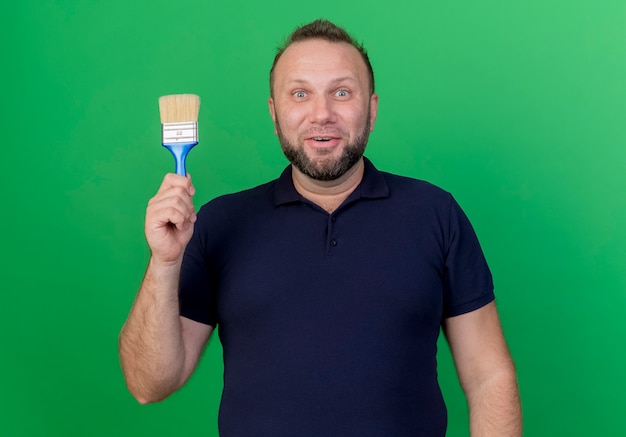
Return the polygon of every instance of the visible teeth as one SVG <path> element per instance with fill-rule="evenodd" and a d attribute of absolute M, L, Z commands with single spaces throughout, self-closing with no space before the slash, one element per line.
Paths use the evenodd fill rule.
<path fill-rule="evenodd" d="M 330 138 L 328 137 L 315 137 L 314 140 L 317 141 L 330 141 Z"/>

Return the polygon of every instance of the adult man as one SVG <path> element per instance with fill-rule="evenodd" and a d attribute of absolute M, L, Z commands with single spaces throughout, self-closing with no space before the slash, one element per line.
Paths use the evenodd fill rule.
<path fill-rule="evenodd" d="M 277 55 L 271 72 L 269 108 L 283 151 L 291 163 L 279 179 L 256 188 L 210 201 L 195 215 L 192 200 L 194 190 L 190 179 L 168 174 L 146 210 L 146 237 L 153 253 L 143 283 L 120 338 L 120 354 L 129 389 L 141 403 L 159 401 L 186 383 L 216 325 L 224 351 L 224 386 L 219 423 L 222 435 L 321 436 L 360 436 L 445 435 L 447 418 L 436 375 L 436 340 L 443 325 L 470 408 L 472 435 L 516 436 L 522 431 L 515 371 L 502 335 L 495 307 L 490 273 L 470 224 L 450 195 L 427 183 L 379 172 L 363 155 L 369 134 L 375 125 L 378 103 L 371 66 L 364 50 L 344 30 L 322 19 L 297 29 Z"/>

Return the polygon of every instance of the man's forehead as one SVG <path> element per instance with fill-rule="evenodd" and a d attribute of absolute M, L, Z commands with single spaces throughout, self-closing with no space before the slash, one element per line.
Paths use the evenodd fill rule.
<path fill-rule="evenodd" d="M 298 70 L 337 68 L 345 70 L 342 76 L 351 76 L 350 71 L 359 70 L 366 74 L 367 67 L 360 54 L 356 48 L 350 44 L 345 42 L 333 42 L 320 39 L 312 39 L 293 43 L 285 50 L 275 66 L 275 72 L 279 75 Z"/>
<path fill-rule="evenodd" d="M 283 59 L 288 58 L 317 55 L 329 55 L 333 53 L 343 53 L 347 55 L 351 55 L 360 56 L 358 51 L 355 47 L 348 43 L 343 41 L 330 41 L 318 38 L 309 39 L 295 42 L 288 46 L 283 53 L 279 61 Z"/>

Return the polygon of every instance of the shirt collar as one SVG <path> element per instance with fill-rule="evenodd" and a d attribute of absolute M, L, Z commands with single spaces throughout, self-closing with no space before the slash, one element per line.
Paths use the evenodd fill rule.
<path fill-rule="evenodd" d="M 360 198 L 385 198 L 389 196 L 389 189 L 383 173 L 377 170 L 368 158 L 364 157 L 364 174 L 361 182 L 344 203 L 354 201 Z M 275 206 L 296 202 L 301 202 L 304 198 L 298 193 L 293 184 L 292 175 L 292 168 L 290 164 L 282 173 L 276 182 L 274 189 L 274 202 Z"/>

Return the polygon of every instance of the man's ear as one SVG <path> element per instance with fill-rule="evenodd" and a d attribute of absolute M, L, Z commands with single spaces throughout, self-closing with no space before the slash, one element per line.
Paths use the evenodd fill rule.
<path fill-rule="evenodd" d="M 374 129 L 375 124 L 377 116 L 378 104 L 378 95 L 374 92 L 370 97 L 370 131 L 371 133 Z"/>
<path fill-rule="evenodd" d="M 276 123 L 276 114 L 275 109 L 274 102 L 272 97 L 268 97 L 268 104 L 269 110 L 274 126 L 274 133 L 277 134 Z"/>

